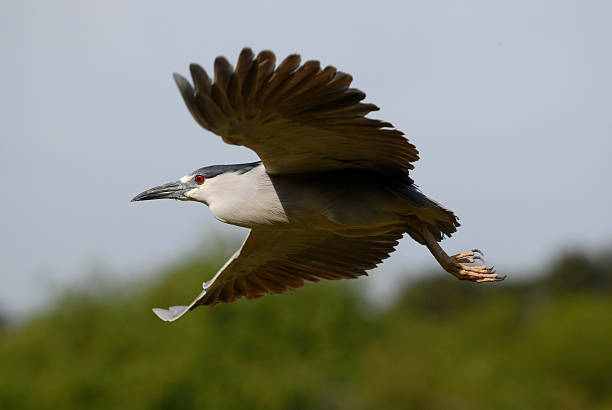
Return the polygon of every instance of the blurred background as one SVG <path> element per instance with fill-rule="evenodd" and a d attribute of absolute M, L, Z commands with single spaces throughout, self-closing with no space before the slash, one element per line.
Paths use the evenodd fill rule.
<path fill-rule="evenodd" d="M 233 409 L 509 408 L 612 408 L 612 195 L 610 180 L 612 173 L 612 5 L 609 1 L 421 2 L 214 2 L 108 1 L 2 2 L 0 6 L 0 42 L 4 62 L 0 67 L 0 181 L 2 185 L 0 253 L 3 262 L 0 291 L 0 408 Z M 360 280 L 310 285 L 297 292 L 195 311 L 173 325 L 158 321 L 149 308 L 187 303 L 233 251 L 247 232 L 216 221 L 202 205 L 169 201 L 132 204 L 128 201 L 142 190 L 177 178 L 201 166 L 257 160 L 253 151 L 224 144 L 221 139 L 201 129 L 190 117 L 169 74 L 187 72 L 190 61 L 210 69 L 217 54 L 234 62 L 243 46 L 273 50 L 279 59 L 293 52 L 353 74 L 355 82 L 381 110 L 375 116 L 394 123 L 422 153 L 412 175 L 423 191 L 457 213 L 463 228 L 443 245 L 450 253 L 478 246 L 508 279 L 491 287 L 460 282 L 440 271 L 426 249 L 407 238 L 382 266 Z"/>

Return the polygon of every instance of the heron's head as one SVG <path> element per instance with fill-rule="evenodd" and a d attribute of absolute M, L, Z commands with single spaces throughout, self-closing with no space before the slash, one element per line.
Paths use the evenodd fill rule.
<path fill-rule="evenodd" d="M 189 201 L 197 201 L 209 205 L 212 198 L 217 194 L 221 194 L 232 187 L 232 183 L 237 177 L 246 173 L 261 164 L 261 162 L 230 165 L 215 165 L 201 168 L 189 174 L 182 177 L 177 181 L 164 184 L 145 191 L 135 196 L 131 201 L 140 201 L 158 199 L 171 199 Z"/>

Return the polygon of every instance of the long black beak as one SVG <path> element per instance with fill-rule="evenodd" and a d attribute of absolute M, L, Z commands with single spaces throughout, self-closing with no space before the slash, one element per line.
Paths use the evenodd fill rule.
<path fill-rule="evenodd" d="M 141 201 L 159 199 L 187 199 L 184 194 L 189 188 L 184 184 L 180 182 L 172 182 L 148 190 L 141 193 L 135 196 L 131 201 Z"/>

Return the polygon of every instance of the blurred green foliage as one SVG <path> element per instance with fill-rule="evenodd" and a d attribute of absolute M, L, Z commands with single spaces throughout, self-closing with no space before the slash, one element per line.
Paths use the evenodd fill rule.
<path fill-rule="evenodd" d="M 491 286 L 459 282 L 449 276 L 436 276 L 407 287 L 399 300 L 389 309 L 378 313 L 369 307 L 351 281 L 319 283 L 294 292 L 193 311 L 174 324 L 159 321 L 148 308 L 189 301 L 202 283 L 218 267 L 217 261 L 196 260 L 168 272 L 155 283 L 118 289 L 100 287 L 67 295 L 56 307 L 20 326 L 0 331 L 0 409 L 363 409 L 612 409 L 612 259 L 574 254 L 560 259 L 544 274 L 529 283 L 507 281 Z"/>

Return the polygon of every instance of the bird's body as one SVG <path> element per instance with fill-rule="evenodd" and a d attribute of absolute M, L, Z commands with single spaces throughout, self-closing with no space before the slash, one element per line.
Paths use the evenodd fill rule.
<path fill-rule="evenodd" d="M 368 112 L 376 110 L 376 105 L 359 103 L 366 96 L 361 91 L 349 88 L 352 77 L 329 66 L 321 70 L 317 61 L 309 61 L 300 66 L 299 56 L 289 56 L 275 69 L 275 55 L 265 50 L 255 57 L 249 49 L 243 49 L 235 71 L 222 56 L 215 61 L 215 79 L 214 84 L 200 66 L 190 65 L 195 89 L 181 76 L 175 75 L 175 80 L 192 115 L 200 125 L 222 136 L 227 143 L 251 147 L 263 161 L 248 164 L 218 165 L 201 168 L 173 182 L 146 191 L 133 198 L 137 200 L 168 198 L 199 202 L 208 205 L 214 216 L 222 222 L 251 229 L 251 233 L 243 245 L 212 279 L 203 284 L 204 289 L 190 305 L 154 310 L 162 320 L 172 321 L 198 306 L 232 301 L 243 296 L 250 298 L 297 288 L 310 281 L 359 277 L 388 257 L 404 233 L 427 247 L 444 269 L 461 279 L 483 282 L 503 280 L 488 267 L 464 265 L 480 258 L 475 250 L 449 256 L 438 246 L 439 241 L 455 232 L 459 224 L 454 214 L 420 192 L 407 174 L 419 153 L 391 124 L 365 117 Z"/>
<path fill-rule="evenodd" d="M 275 176 L 267 173 L 262 163 L 232 165 L 232 170 L 212 178 L 201 192 L 193 192 L 194 199 L 207 204 L 215 217 L 225 223 L 253 229 L 317 229 L 331 231 L 344 236 L 369 236 L 387 232 L 409 224 L 413 216 L 434 224 L 441 222 L 451 225 L 455 219 L 451 213 L 438 206 L 422 194 L 408 181 L 384 181 L 374 173 L 363 170 L 346 169 L 326 172 L 282 175 Z M 412 192 L 410 202 L 395 192 L 398 187 L 404 188 L 404 192 Z"/>

